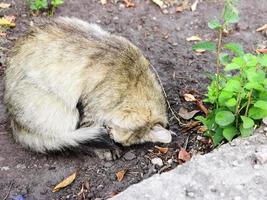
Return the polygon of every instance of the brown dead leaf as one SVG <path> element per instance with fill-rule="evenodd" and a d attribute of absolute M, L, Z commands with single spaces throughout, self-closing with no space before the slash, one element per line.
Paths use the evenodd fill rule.
<path fill-rule="evenodd" d="M 196 0 L 191 6 L 191 11 L 195 11 L 197 9 L 198 1 L 199 0 Z"/>
<path fill-rule="evenodd" d="M 267 53 L 267 49 L 257 49 L 256 52 L 257 53 L 259 54 L 260 53 L 266 54 Z"/>
<path fill-rule="evenodd" d="M 199 36 L 196 35 L 186 38 L 187 41 L 201 41 L 202 40 Z"/>
<path fill-rule="evenodd" d="M 190 122 L 184 126 L 181 132 L 184 133 L 200 125 L 200 122 L 198 121 L 192 121 Z"/>
<path fill-rule="evenodd" d="M 199 112 L 199 110 L 194 110 L 189 112 L 186 108 L 182 107 L 179 109 L 178 115 L 184 119 L 187 120 L 191 119 L 195 114 Z"/>
<path fill-rule="evenodd" d="M 0 3 L 0 8 L 3 9 L 9 8 L 11 5 L 12 4 L 6 3 Z"/>
<path fill-rule="evenodd" d="M 113 197 L 117 195 L 118 194 L 120 193 L 118 192 L 111 192 L 110 197 Z"/>
<path fill-rule="evenodd" d="M 195 101 L 197 101 L 195 97 L 191 94 L 185 94 L 183 95 L 185 100 L 190 102 Z"/>
<path fill-rule="evenodd" d="M 176 8 L 176 12 L 181 12 L 189 8 L 188 2 L 189 4 L 188 0 L 183 0 L 182 4 L 178 5 Z"/>
<path fill-rule="evenodd" d="M 166 8 L 166 6 L 162 0 L 152 0 L 152 2 L 153 2 L 157 5 L 162 9 Z"/>
<path fill-rule="evenodd" d="M 201 126 L 197 129 L 197 133 L 201 133 L 201 134 L 207 131 L 208 130 L 207 127 L 203 126 Z"/>
<path fill-rule="evenodd" d="M 0 32 L 0 37 L 5 37 L 6 35 L 6 33 L 4 32 Z"/>
<path fill-rule="evenodd" d="M 126 5 L 127 8 L 134 7 L 136 5 L 130 0 L 123 0 Z"/>
<path fill-rule="evenodd" d="M 63 188 L 69 185 L 75 180 L 77 172 L 72 173 L 70 176 L 69 176 L 59 183 L 53 188 L 52 192 L 57 192 Z"/>
<path fill-rule="evenodd" d="M 265 24 L 257 29 L 256 30 L 257 32 L 265 30 L 267 30 L 267 24 Z"/>
<path fill-rule="evenodd" d="M 107 0 L 100 0 L 101 4 L 103 5 L 107 4 Z"/>
<path fill-rule="evenodd" d="M 181 146 L 181 148 L 178 155 L 178 159 L 182 160 L 183 161 L 189 161 L 191 158 L 190 154 L 183 148 Z"/>
<path fill-rule="evenodd" d="M 122 181 L 124 177 L 127 170 L 124 169 L 119 171 L 116 173 L 117 180 L 120 182 Z"/>
<path fill-rule="evenodd" d="M 200 110 L 205 113 L 206 117 L 207 116 L 209 112 L 207 108 L 206 108 L 201 100 L 197 100 L 196 103 Z"/>
<path fill-rule="evenodd" d="M 168 147 L 164 147 L 156 146 L 154 147 L 160 151 L 160 153 L 165 154 L 168 152 Z"/>
<path fill-rule="evenodd" d="M 184 10 L 183 6 L 177 6 L 176 8 L 176 12 L 182 12 Z"/>

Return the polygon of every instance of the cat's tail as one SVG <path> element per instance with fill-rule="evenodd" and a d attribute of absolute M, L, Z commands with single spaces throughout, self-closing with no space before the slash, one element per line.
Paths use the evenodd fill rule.
<path fill-rule="evenodd" d="M 28 147 L 34 151 L 43 153 L 51 151 L 60 151 L 66 149 L 81 149 L 85 147 L 89 148 L 92 147 L 99 147 L 104 148 L 113 149 L 117 147 L 113 140 L 108 135 L 105 128 L 101 127 L 84 128 L 80 128 L 72 132 L 68 133 L 59 133 L 56 135 L 48 135 L 32 133 L 28 132 L 27 130 L 20 127 L 16 126 L 16 124 L 12 123 L 13 133 L 16 140 L 24 146 Z"/>

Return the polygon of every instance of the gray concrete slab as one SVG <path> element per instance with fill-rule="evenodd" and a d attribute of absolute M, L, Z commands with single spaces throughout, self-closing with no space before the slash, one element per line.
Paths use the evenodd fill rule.
<path fill-rule="evenodd" d="M 170 200 L 196 199 L 211 200 L 259 200 L 267 199 L 267 141 L 266 130 L 262 127 L 251 137 L 244 139 L 239 138 L 228 144 L 224 145 L 210 153 L 202 156 L 200 155 L 194 157 L 188 162 L 180 166 L 169 172 L 155 175 L 135 185 L 130 186 L 128 189 L 112 198 L 114 200 Z"/>

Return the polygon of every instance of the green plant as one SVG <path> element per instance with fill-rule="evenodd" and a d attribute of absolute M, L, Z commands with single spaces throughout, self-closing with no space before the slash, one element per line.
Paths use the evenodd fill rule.
<path fill-rule="evenodd" d="M 197 116 L 196 119 L 202 122 L 207 128 L 205 135 L 212 138 L 214 144 L 216 145 L 220 144 L 223 140 L 231 141 L 235 136 L 240 135 L 244 137 L 251 135 L 256 124 L 263 118 L 267 116 L 267 80 L 266 76 L 267 64 L 267 55 L 254 55 L 249 53 L 245 53 L 242 47 L 236 43 L 232 43 L 222 44 L 223 32 L 227 30 L 231 24 L 238 22 L 239 18 L 238 11 L 235 7 L 232 0 L 226 0 L 223 12 L 223 18 L 222 22 L 216 19 L 209 22 L 207 26 L 217 32 L 218 36 L 217 44 L 209 41 L 197 43 L 193 47 L 194 50 L 201 49 L 211 51 L 216 53 L 216 72 L 208 88 L 207 98 L 204 100 L 212 105 L 212 109 L 206 118 L 201 116 Z"/>
<path fill-rule="evenodd" d="M 54 14 L 55 9 L 64 3 L 64 0 L 50 0 L 52 1 L 44 0 L 29 0 L 30 9 L 36 12 L 39 12 L 41 10 L 48 10 L 49 14 L 52 15 Z"/>

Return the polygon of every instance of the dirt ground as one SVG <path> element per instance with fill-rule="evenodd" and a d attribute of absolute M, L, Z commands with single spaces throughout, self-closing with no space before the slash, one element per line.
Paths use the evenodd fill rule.
<path fill-rule="evenodd" d="M 0 199 L 4 198 L 9 191 L 8 199 L 22 194 L 27 199 L 82 199 L 82 195 L 78 196 L 82 183 L 88 182 L 90 187 L 88 192 L 84 193 L 85 198 L 90 199 L 100 198 L 105 199 L 124 190 L 129 186 L 164 170 L 152 164 L 150 159 L 155 155 L 149 151 L 155 149 L 153 145 L 142 145 L 125 149 L 125 156 L 113 162 L 105 162 L 91 155 L 86 155 L 78 153 L 65 152 L 45 155 L 37 154 L 24 149 L 13 141 L 7 116 L 3 102 L 3 71 L 9 49 L 13 46 L 15 40 L 27 30 L 32 19 L 30 12 L 24 0 L 5 0 L 13 5 L 10 9 L 0 10 L 0 15 L 16 15 L 16 28 L 8 31 L 7 37 L 0 37 L 0 65 L 1 69 L 0 84 Z M 175 8 L 170 8 L 169 13 L 165 14 L 154 4 L 148 0 L 134 0 L 136 7 L 126 9 L 122 3 L 114 5 L 109 3 L 103 7 L 98 0 L 65 0 L 65 4 L 56 11 L 55 16 L 74 16 L 90 22 L 98 23 L 106 30 L 126 37 L 140 48 L 158 71 L 168 95 L 168 99 L 176 112 L 181 106 L 192 108 L 191 104 L 183 100 L 182 94 L 193 89 L 204 95 L 208 83 L 207 72 L 212 73 L 214 60 L 212 54 L 206 53 L 197 56 L 191 49 L 192 43 L 186 41 L 186 36 L 199 35 L 205 39 L 213 39 L 217 36 L 207 28 L 207 21 L 220 14 L 224 1 L 200 1 L 195 12 L 187 11 L 180 13 L 175 13 Z M 259 47 L 266 46 L 266 37 L 254 30 L 266 23 L 267 1 L 263 0 L 254 1 L 248 0 L 240 0 L 241 19 L 234 30 L 225 40 L 240 42 L 247 50 L 252 51 Z M 182 134 L 176 121 L 170 115 L 171 129 L 178 134 L 170 145 L 163 145 L 169 147 L 169 152 L 165 155 L 160 155 L 164 163 L 164 167 L 169 159 L 175 160 L 175 151 L 184 145 L 187 150 L 193 152 L 200 151 L 195 132 L 191 131 Z M 72 185 L 56 193 L 52 193 L 53 186 L 74 171 L 79 171 L 76 180 Z M 121 182 L 117 181 L 115 173 L 122 169 L 127 169 L 127 173 Z M 175 167 L 177 163 L 173 162 L 168 170 Z"/>

